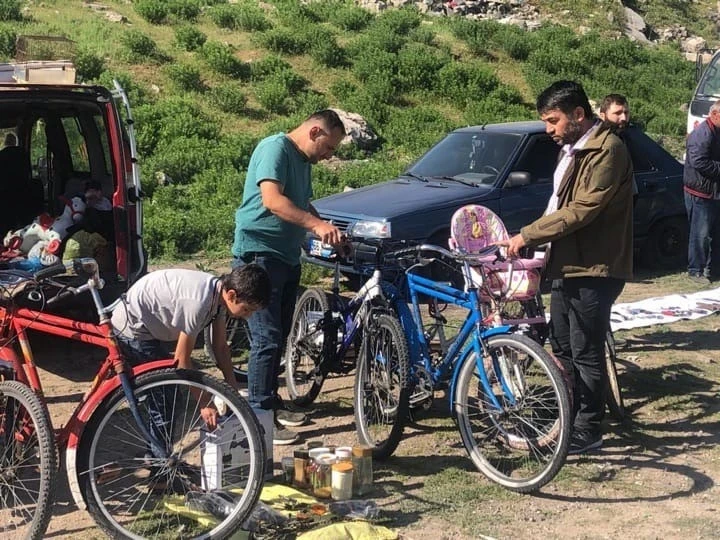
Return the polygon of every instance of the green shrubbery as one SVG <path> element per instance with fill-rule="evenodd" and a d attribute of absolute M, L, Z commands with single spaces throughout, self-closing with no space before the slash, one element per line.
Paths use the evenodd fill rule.
<path fill-rule="evenodd" d="M 10 59 L 15 56 L 15 48 L 17 36 L 15 30 L 7 26 L 0 26 L 0 56 Z"/>
<path fill-rule="evenodd" d="M 165 1 L 161 0 L 138 0 L 133 5 L 136 12 L 147 21 L 154 24 L 161 24 L 166 21 L 169 11 L 169 7 Z"/>
<path fill-rule="evenodd" d="M 200 53 L 210 68 L 221 74 L 240 79 L 244 79 L 248 77 L 249 73 L 249 67 L 247 66 L 235 56 L 234 52 L 231 47 L 218 42 L 206 42 L 200 50 Z"/>
<path fill-rule="evenodd" d="M 201 72 L 197 67 L 184 64 L 171 64 L 166 67 L 165 70 L 168 77 L 177 89 L 186 92 L 194 91 L 195 92 L 201 92 L 205 90 L 205 86 L 202 80 Z"/>
<path fill-rule="evenodd" d="M 348 31 L 358 31 L 363 29 L 372 21 L 372 16 L 370 12 L 358 6 L 352 5 L 344 5 L 331 11 L 328 16 L 329 22 L 342 29 Z"/>
<path fill-rule="evenodd" d="M 201 48 L 207 40 L 207 36 L 201 31 L 194 26 L 190 25 L 183 25 L 176 28 L 175 33 L 175 39 L 177 44 L 186 51 L 195 51 Z"/>
<path fill-rule="evenodd" d="M 23 21 L 22 10 L 22 2 L 19 0 L 0 0 L 0 21 Z"/>
<path fill-rule="evenodd" d="M 397 58 L 397 64 L 398 80 L 401 86 L 405 91 L 422 90 L 430 91 L 435 87 L 438 81 L 438 74 L 443 67 L 451 61 L 450 56 L 435 48 L 421 43 L 413 42 L 408 44 L 399 51 Z"/>
<path fill-rule="evenodd" d="M 105 68 L 105 63 L 103 57 L 88 51 L 79 51 L 75 57 L 73 62 L 75 66 L 78 78 L 83 81 L 88 81 L 96 79 L 101 75 Z"/>
<path fill-rule="evenodd" d="M 121 40 L 122 49 L 121 53 L 124 59 L 131 63 L 162 62 L 166 61 L 167 57 L 160 51 L 155 41 L 150 37 L 138 30 L 132 29 L 127 31 L 122 35 Z"/>
<path fill-rule="evenodd" d="M 271 27 L 271 25 L 260 8 L 256 4 L 246 1 L 240 4 L 223 4 L 212 7 L 208 12 L 210 18 L 219 27 L 230 30 L 240 30 L 250 32 L 261 32 Z"/>
<path fill-rule="evenodd" d="M 239 115 L 244 113 L 247 101 L 247 97 L 242 87 L 233 82 L 228 82 L 211 89 L 209 96 L 212 103 L 220 110 L 224 112 Z"/>
<path fill-rule="evenodd" d="M 307 33 L 298 31 L 296 28 L 286 27 L 276 27 L 258 35 L 256 39 L 261 46 L 273 52 L 290 55 L 296 55 L 301 54 L 307 51 L 309 47 Z"/>

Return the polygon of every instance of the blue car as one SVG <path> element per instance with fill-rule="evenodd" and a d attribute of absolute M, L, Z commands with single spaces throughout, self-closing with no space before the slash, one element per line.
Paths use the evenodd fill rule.
<path fill-rule="evenodd" d="M 553 188 L 553 174 L 560 147 L 545 133 L 542 121 L 505 123 L 462 128 L 450 133 L 395 179 L 319 199 L 313 203 L 321 216 L 354 236 L 400 239 L 447 245 L 451 215 L 460 207 L 467 204 L 480 204 L 493 210 L 504 222 L 509 232 L 514 233 L 543 214 Z M 632 156 L 638 193 L 634 216 L 635 247 L 640 261 L 651 267 L 674 268 L 686 261 L 688 231 L 682 188 L 683 166 L 658 144 L 637 128 L 629 127 L 623 136 Z M 328 258 L 331 250 L 309 234 L 304 252 L 304 260 L 326 266 L 332 264 Z M 372 261 L 371 247 L 356 253 L 357 262 Z M 348 264 L 341 269 L 350 278 L 358 272 L 357 265 Z"/>

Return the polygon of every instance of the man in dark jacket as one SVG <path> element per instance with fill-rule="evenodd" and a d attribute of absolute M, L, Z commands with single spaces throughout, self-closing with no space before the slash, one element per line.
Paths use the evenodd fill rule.
<path fill-rule="evenodd" d="M 687 138 L 686 149 L 686 158 L 684 166 L 684 194 L 689 223 L 688 272 L 690 279 L 700 284 L 709 284 L 710 280 L 720 279 L 720 99 L 711 106 L 708 118 L 697 126 Z"/>
<path fill-rule="evenodd" d="M 582 86 L 572 81 L 558 81 L 541 93 L 537 100 L 537 109 L 549 135 L 563 147 L 554 176 L 555 189 L 546 214 L 506 242 L 509 256 L 517 256 L 521 247 L 551 242 L 546 270 L 548 279 L 552 279 L 550 341 L 556 357 L 566 366 L 572 366 L 575 380 L 574 394 L 575 416 L 570 452 L 577 455 L 602 446 L 601 422 L 604 416 L 607 381 L 605 358 L 605 340 L 612 304 L 623 289 L 625 281 L 632 277 L 633 234 L 632 229 L 632 166 L 627 148 L 608 125 L 595 119 Z"/>

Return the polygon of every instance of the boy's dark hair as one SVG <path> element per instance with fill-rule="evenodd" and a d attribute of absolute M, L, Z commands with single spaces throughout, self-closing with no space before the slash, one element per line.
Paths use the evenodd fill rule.
<path fill-rule="evenodd" d="M 552 110 L 559 110 L 568 116 L 578 107 L 582 107 L 585 113 L 586 118 L 593 118 L 593 112 L 586 94 L 581 84 L 573 81 L 562 80 L 555 82 L 541 93 L 538 97 L 536 103 L 536 108 L 539 114 L 544 114 Z"/>
<path fill-rule="evenodd" d="M 605 113 L 609 107 L 613 104 L 617 104 L 621 106 L 628 106 L 628 101 L 626 97 L 620 94 L 609 94 L 603 98 L 600 107 L 599 111 Z"/>
<path fill-rule="evenodd" d="M 234 269 L 228 274 L 222 275 L 221 280 L 223 289 L 235 291 L 239 300 L 247 302 L 258 306 L 262 308 L 269 304 L 271 292 L 271 285 L 270 278 L 266 270 L 259 265 L 252 263 Z"/>
<path fill-rule="evenodd" d="M 316 112 L 310 115 L 307 120 L 321 120 L 328 129 L 328 130 L 332 131 L 337 129 L 345 133 L 345 126 L 337 113 L 331 109 L 325 109 Z"/>

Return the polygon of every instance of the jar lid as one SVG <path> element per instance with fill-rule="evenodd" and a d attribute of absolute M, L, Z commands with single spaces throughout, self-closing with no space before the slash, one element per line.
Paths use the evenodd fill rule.
<path fill-rule="evenodd" d="M 353 467 L 351 463 L 347 462 L 340 462 L 332 465 L 332 470 L 335 471 L 342 473 L 347 473 L 352 471 Z"/>
<path fill-rule="evenodd" d="M 297 450 L 295 450 L 293 454 L 294 458 L 303 459 L 308 459 L 309 457 L 309 451 L 301 449 Z"/>
<path fill-rule="evenodd" d="M 312 460 L 323 454 L 327 454 L 328 453 L 328 449 L 324 447 L 317 447 L 319 448 L 314 448 L 308 451 L 309 456 Z"/>
<path fill-rule="evenodd" d="M 353 456 L 358 457 L 372 457 L 372 448 L 368 446 L 354 446 L 352 449 Z"/>
<path fill-rule="evenodd" d="M 352 449 L 343 447 L 344 448 L 337 448 L 335 452 L 335 456 L 336 455 L 338 459 L 346 459 L 351 457 L 352 455 Z"/>
<path fill-rule="evenodd" d="M 326 453 L 321 455 L 320 455 L 315 458 L 316 463 L 320 464 L 321 465 L 331 465 L 335 463 L 337 458 L 333 455 L 335 454 Z"/>
<path fill-rule="evenodd" d="M 352 447 L 350 446 L 340 446 L 336 448 L 336 454 L 340 451 L 346 451 L 350 453 L 351 455 L 352 451 Z"/>

